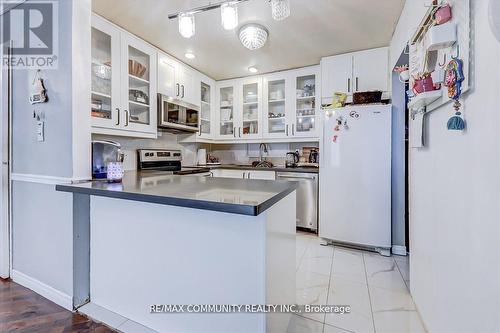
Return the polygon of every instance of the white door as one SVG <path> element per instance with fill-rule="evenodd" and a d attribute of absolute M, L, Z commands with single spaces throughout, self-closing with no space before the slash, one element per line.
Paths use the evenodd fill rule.
<path fill-rule="evenodd" d="M 388 68 L 388 48 L 380 48 L 359 52 L 354 54 L 353 67 L 353 80 L 354 92 L 369 91 L 375 90 L 386 91 L 388 90 L 389 69 Z"/>
<path fill-rule="evenodd" d="M 321 61 L 322 99 L 322 103 L 330 103 L 334 92 L 341 92 L 349 94 L 352 94 L 352 54 L 346 54 L 344 55 L 334 56 L 322 59 Z"/>
<path fill-rule="evenodd" d="M 188 103 L 198 106 L 200 105 L 200 96 L 199 92 L 200 86 L 199 87 L 200 80 L 199 80 L 196 72 L 190 68 L 184 65 L 179 63 L 177 70 L 177 79 L 180 86 L 180 96 L 177 97 Z"/>
<path fill-rule="evenodd" d="M 125 121 L 121 113 L 120 96 L 121 87 L 120 65 L 120 34 L 119 30 L 98 16 L 92 15 L 91 48 L 92 65 L 91 72 L 91 90 L 92 106 L 91 110 L 92 120 L 92 126 L 97 127 L 116 129 L 121 127 Z"/>
<path fill-rule="evenodd" d="M 239 121 L 237 125 L 237 139 L 253 139 L 262 137 L 262 82 L 261 78 L 251 78 L 242 80 L 238 86 L 239 92 L 239 100 L 241 101 L 238 106 L 238 115 Z"/>
<path fill-rule="evenodd" d="M 279 73 L 275 74 L 270 74 L 263 77 L 263 115 L 262 119 L 263 135 L 264 138 L 287 138 L 287 111 L 293 103 L 294 93 L 291 97 L 289 91 L 294 92 L 294 87 L 291 85 L 293 80 L 285 73 Z"/>
<path fill-rule="evenodd" d="M 228 81 L 228 82 L 217 83 L 217 110 L 216 114 L 217 124 L 217 137 L 221 139 L 236 139 L 236 126 L 237 121 L 236 116 L 237 112 L 238 98 L 235 88 L 235 81 Z"/>
<path fill-rule="evenodd" d="M 199 126 L 199 131 L 198 135 L 202 138 L 212 138 L 212 134 L 213 114 L 212 110 L 213 106 L 214 85 L 212 80 L 208 80 L 208 78 L 204 78 L 200 84 L 200 103 Z"/>
<path fill-rule="evenodd" d="M 176 61 L 165 55 L 161 53 L 158 53 L 158 92 L 164 95 L 169 97 L 178 98 L 180 93 L 180 88 L 177 84 L 176 79 Z"/>
<path fill-rule="evenodd" d="M 122 33 L 122 100 L 125 117 L 123 129 L 129 131 L 134 131 L 148 133 L 156 133 L 157 119 L 157 100 L 156 95 L 157 89 L 156 85 L 157 81 L 156 50 L 144 42 L 126 33 Z"/>
<path fill-rule="evenodd" d="M 295 90 L 294 106 L 290 109 L 294 111 L 291 115 L 290 130 L 290 136 L 295 137 L 318 138 L 320 131 L 319 129 L 320 125 L 320 100 L 318 95 L 320 92 L 319 67 L 312 68 L 307 68 L 296 71 L 294 80 Z"/>

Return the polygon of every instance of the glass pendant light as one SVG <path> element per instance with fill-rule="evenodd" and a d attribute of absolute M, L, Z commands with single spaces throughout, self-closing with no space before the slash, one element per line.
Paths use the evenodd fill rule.
<path fill-rule="evenodd" d="M 278 21 L 283 20 L 289 16 L 290 14 L 290 5 L 289 0 L 271 0 L 272 15 L 273 19 Z"/>
<path fill-rule="evenodd" d="M 182 13 L 178 15 L 179 27 L 179 33 L 185 38 L 191 38 L 195 33 L 195 21 L 194 14 L 190 13 Z"/>
<path fill-rule="evenodd" d="M 253 24 L 248 24 L 242 27 L 239 32 L 239 37 L 242 44 L 247 48 L 251 50 L 255 50 L 261 48 L 266 43 L 268 36 L 268 32 L 266 28 L 261 25 L 251 23 Z"/>
<path fill-rule="evenodd" d="M 221 21 L 222 25 L 225 30 L 231 30 L 235 28 L 238 24 L 238 12 L 237 3 L 232 2 L 228 2 L 221 5 Z"/>

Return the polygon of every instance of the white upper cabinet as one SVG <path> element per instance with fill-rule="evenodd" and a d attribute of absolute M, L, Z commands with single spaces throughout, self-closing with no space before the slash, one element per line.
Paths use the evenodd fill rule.
<path fill-rule="evenodd" d="M 380 48 L 359 52 L 354 54 L 353 59 L 353 82 L 354 92 L 365 91 L 379 90 L 384 92 L 388 90 L 389 69 L 388 68 L 388 48 Z"/>
<path fill-rule="evenodd" d="M 267 138 L 285 138 L 289 132 L 287 129 L 288 124 L 293 117 L 292 110 L 294 91 L 293 82 L 293 77 L 287 72 L 281 72 L 265 75 L 263 78 L 263 104 L 264 108 L 263 115 L 263 136 Z"/>
<path fill-rule="evenodd" d="M 322 91 L 322 97 L 332 98 L 334 92 L 343 92 L 348 94 L 352 94 L 352 83 L 353 61 L 353 57 L 351 53 L 346 55 L 343 55 L 324 58 L 321 61 Z"/>
<path fill-rule="evenodd" d="M 291 136 L 296 137 L 307 137 L 312 138 L 319 137 L 320 106 L 318 93 L 321 91 L 319 85 L 319 74 L 318 67 L 317 66 L 310 68 L 306 68 L 295 71 L 294 85 L 295 89 L 295 98 L 294 103 L 295 111 L 293 116 L 293 120 L 291 124 Z"/>
<path fill-rule="evenodd" d="M 335 56 L 328 57 L 321 59 L 321 69 L 322 103 L 330 103 L 334 92 L 342 92 L 351 95 L 355 92 L 378 90 L 385 92 L 389 91 L 388 48 L 379 48 Z"/>
<path fill-rule="evenodd" d="M 158 93 L 171 97 L 177 97 L 178 92 L 178 88 L 176 80 L 176 72 L 177 62 L 173 59 L 165 54 L 158 52 Z"/>
<path fill-rule="evenodd" d="M 91 106 L 92 126 L 104 128 L 114 128 L 120 126 L 122 120 L 121 116 L 120 75 L 120 59 L 121 55 L 120 44 L 120 32 L 106 22 L 97 17 L 92 17 L 91 44 Z"/>
<path fill-rule="evenodd" d="M 200 104 L 200 78 L 196 72 L 188 66 L 178 62 L 176 71 L 177 87 L 179 95 L 177 97 L 188 103 L 199 106 Z"/>
<path fill-rule="evenodd" d="M 200 74 L 195 71 L 188 66 L 178 61 L 164 53 L 158 51 L 158 92 L 166 96 L 182 100 L 187 103 L 200 106 Z"/>
<path fill-rule="evenodd" d="M 241 102 L 239 106 L 238 115 L 237 119 L 239 120 L 237 124 L 238 130 L 238 139 L 253 139 L 262 137 L 262 81 L 260 77 L 254 77 L 247 79 L 243 79 L 238 86 L 240 97 L 239 99 Z"/>
<path fill-rule="evenodd" d="M 217 91 L 218 111 L 217 118 L 219 123 L 218 138 L 236 140 L 257 139 L 262 137 L 262 81 L 260 77 L 250 77 L 252 78 L 223 81 L 217 83 Z"/>
<path fill-rule="evenodd" d="M 122 92 L 123 108 L 125 112 L 125 122 L 123 126 L 127 130 L 142 132 L 156 132 L 157 124 L 157 107 L 156 90 L 157 81 L 156 50 L 148 44 L 137 38 L 131 35 L 126 34 L 122 34 L 122 69 Z"/>
<path fill-rule="evenodd" d="M 210 139 L 214 137 L 215 128 L 214 125 L 214 111 L 213 111 L 215 107 L 214 103 L 215 99 L 215 81 L 202 75 L 200 83 L 200 107 L 199 126 L 199 130 L 198 137 L 205 139 Z"/>
<path fill-rule="evenodd" d="M 92 15 L 91 48 L 92 59 L 91 63 L 92 83 L 91 81 L 92 133 L 138 137 L 156 138 L 157 132 L 157 114 L 156 95 L 157 69 L 156 50 L 145 42 L 124 31 L 98 16 Z"/>

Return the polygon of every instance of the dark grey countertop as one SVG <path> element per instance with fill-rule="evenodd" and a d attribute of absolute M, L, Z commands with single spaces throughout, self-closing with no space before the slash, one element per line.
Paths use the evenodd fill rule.
<path fill-rule="evenodd" d="M 250 165 L 245 165 L 225 164 L 220 165 L 207 165 L 208 168 L 213 169 L 222 169 L 245 170 L 265 171 L 286 172 L 309 173 L 319 173 L 319 168 L 313 167 L 303 167 L 287 168 L 283 166 L 277 166 L 270 168 L 257 168 Z"/>
<path fill-rule="evenodd" d="M 144 174 L 136 172 L 126 172 L 122 183 L 108 183 L 104 181 L 95 181 L 76 184 L 56 185 L 56 191 L 69 192 L 129 200 L 168 205 L 246 215 L 257 216 L 295 190 L 297 186 L 296 182 L 260 180 L 255 180 L 167 175 L 161 172 Z"/>

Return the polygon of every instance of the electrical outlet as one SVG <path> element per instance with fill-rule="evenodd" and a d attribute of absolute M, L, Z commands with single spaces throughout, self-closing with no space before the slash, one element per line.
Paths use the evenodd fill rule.
<path fill-rule="evenodd" d="M 39 142 L 43 142 L 44 140 L 44 122 L 42 121 L 38 121 L 37 124 L 36 132 L 37 136 L 37 141 Z"/>

